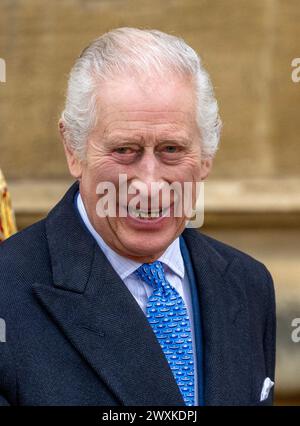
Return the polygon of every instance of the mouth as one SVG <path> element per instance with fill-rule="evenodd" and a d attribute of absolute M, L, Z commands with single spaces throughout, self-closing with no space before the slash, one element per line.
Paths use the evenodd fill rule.
<path fill-rule="evenodd" d="M 157 210 L 147 210 L 149 211 L 142 210 L 137 208 L 127 207 L 127 211 L 128 213 L 131 217 L 143 220 L 154 220 L 161 217 L 165 217 L 170 213 L 170 209 L 169 207 L 165 208 L 161 208 Z"/>

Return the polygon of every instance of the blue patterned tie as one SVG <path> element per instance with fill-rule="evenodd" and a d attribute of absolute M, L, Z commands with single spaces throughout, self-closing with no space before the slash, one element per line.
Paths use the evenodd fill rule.
<path fill-rule="evenodd" d="M 163 350 L 187 406 L 194 406 L 194 368 L 192 344 L 190 324 L 186 307 L 183 300 L 177 291 L 170 284 L 165 278 L 163 266 L 159 260 L 152 263 L 141 265 L 135 272 L 141 279 L 152 286 L 154 290 L 147 303 L 147 317 Z"/>

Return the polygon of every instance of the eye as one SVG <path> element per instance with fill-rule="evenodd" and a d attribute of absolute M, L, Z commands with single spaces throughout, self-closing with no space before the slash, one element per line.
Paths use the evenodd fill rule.
<path fill-rule="evenodd" d="M 114 148 L 112 152 L 112 156 L 114 157 L 116 161 L 121 163 L 128 164 L 134 161 L 137 157 L 140 151 L 138 146 L 130 146 L 122 145 L 124 146 L 119 146 Z"/>
<path fill-rule="evenodd" d="M 174 153 L 178 152 L 178 147 L 176 146 L 169 145 L 164 148 L 165 152 L 170 153 Z"/>
<path fill-rule="evenodd" d="M 186 152 L 184 147 L 178 143 L 170 143 L 170 142 L 163 145 L 159 148 L 158 152 L 161 158 L 164 162 L 172 163 L 174 164 L 181 160 Z"/>
<path fill-rule="evenodd" d="M 115 152 L 118 154 L 131 154 L 133 152 L 132 148 L 124 146 L 125 147 L 120 147 L 116 148 Z"/>

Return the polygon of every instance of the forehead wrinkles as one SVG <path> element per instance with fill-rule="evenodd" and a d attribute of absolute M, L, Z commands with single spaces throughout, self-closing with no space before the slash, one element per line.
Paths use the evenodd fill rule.
<path fill-rule="evenodd" d="M 192 130 L 193 126 L 193 121 L 191 115 L 183 112 L 177 111 L 160 112 L 160 111 L 155 112 L 151 111 L 135 111 L 131 112 L 114 112 L 107 114 L 101 121 L 101 125 L 104 137 L 115 131 L 121 132 L 124 131 L 136 131 L 149 133 L 158 131 L 159 130 L 170 132 L 176 132 L 184 130 Z"/>
<path fill-rule="evenodd" d="M 181 122 L 192 120 L 193 114 L 189 112 L 185 111 L 167 109 L 157 111 L 142 109 L 130 111 L 120 110 L 114 109 L 103 114 L 98 114 L 102 116 L 101 121 L 104 123 L 109 123 L 115 121 L 133 121 L 131 122 L 139 121 L 163 123 Z"/>

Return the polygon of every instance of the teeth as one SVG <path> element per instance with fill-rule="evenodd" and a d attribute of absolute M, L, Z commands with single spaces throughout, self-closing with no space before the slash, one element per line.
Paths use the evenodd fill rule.
<path fill-rule="evenodd" d="M 132 208 L 130 208 L 129 212 L 131 216 L 133 216 L 137 218 L 143 218 L 141 219 L 148 218 L 156 218 L 160 217 L 160 211 L 153 211 L 149 213 L 150 212 L 147 212 Z"/>

